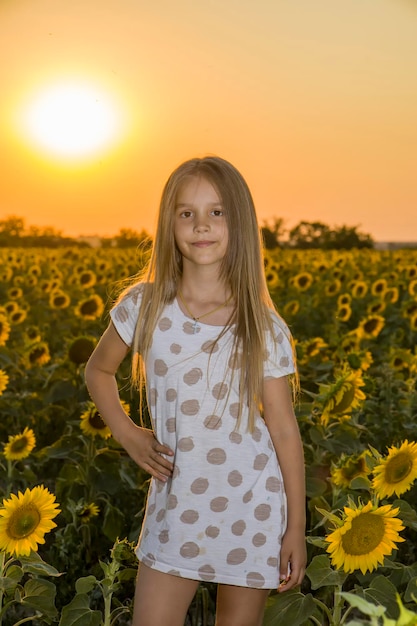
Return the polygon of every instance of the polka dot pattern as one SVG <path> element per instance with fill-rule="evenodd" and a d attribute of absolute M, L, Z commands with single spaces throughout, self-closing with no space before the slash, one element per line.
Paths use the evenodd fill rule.
<path fill-rule="evenodd" d="M 221 328 L 201 323 L 196 327 L 175 302 L 166 306 L 156 326 L 151 347 L 146 362 L 148 400 L 156 438 L 173 449 L 174 472 L 167 482 L 151 480 L 144 521 L 137 550 L 138 558 L 148 566 L 166 573 L 196 580 L 270 589 L 277 588 L 279 581 L 279 551 L 286 522 L 286 500 L 281 473 L 269 433 L 259 414 L 253 433 L 246 428 L 247 406 L 240 405 L 236 382 L 241 366 L 241 354 L 234 362 L 230 352 L 234 337 L 234 327 L 218 338 Z M 267 333 L 267 349 L 265 353 L 264 376 L 271 379 L 293 372 L 292 352 L 283 323 L 274 317 L 274 334 Z M 112 319 L 120 336 L 128 344 L 132 342 L 141 296 L 141 286 L 133 288 L 111 312 Z M 241 411 L 242 424 L 237 430 L 237 419 Z M 233 381 L 229 367 L 234 367 Z"/>

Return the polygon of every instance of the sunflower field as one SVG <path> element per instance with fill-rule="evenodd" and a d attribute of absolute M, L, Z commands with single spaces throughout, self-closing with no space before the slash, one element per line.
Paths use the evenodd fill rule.
<path fill-rule="evenodd" d="M 272 297 L 290 327 L 296 342 L 301 390 L 295 406 L 304 443 L 306 467 L 309 566 L 301 589 L 282 594 L 270 593 L 263 625 L 320 626 L 356 625 L 409 626 L 417 623 L 417 342 L 417 250 L 306 251 L 278 250 L 265 253 L 265 272 Z M 133 550 L 140 530 L 149 477 L 119 447 L 90 400 L 84 382 L 84 366 L 108 322 L 108 310 L 120 290 L 122 281 L 137 273 L 145 258 L 135 249 L 74 249 L 0 249 L 0 626 L 17 626 L 24 623 L 88 626 L 129 625 L 137 563 Z M 216 588 L 202 584 L 186 618 L 189 626 L 212 625 Z M 130 388 L 128 361 L 118 374 L 121 397 L 133 420 L 139 422 L 138 399 Z"/>

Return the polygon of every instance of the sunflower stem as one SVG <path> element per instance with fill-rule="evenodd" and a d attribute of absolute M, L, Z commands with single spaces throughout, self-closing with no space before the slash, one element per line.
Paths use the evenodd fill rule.
<path fill-rule="evenodd" d="M 317 598 L 313 598 L 314 602 L 317 606 L 320 609 L 325 613 L 328 618 L 330 626 L 333 626 L 333 617 L 331 612 L 329 608 L 321 601 Z"/>
<path fill-rule="evenodd" d="M 333 618 L 333 622 L 334 626 L 340 626 L 342 623 L 342 610 L 344 606 L 344 602 L 343 598 L 341 594 L 342 590 L 342 586 L 336 585 L 334 593 L 334 603 Z"/>

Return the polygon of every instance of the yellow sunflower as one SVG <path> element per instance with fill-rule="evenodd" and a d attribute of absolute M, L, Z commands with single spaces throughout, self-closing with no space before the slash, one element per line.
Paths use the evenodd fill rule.
<path fill-rule="evenodd" d="M 5 458 L 10 461 L 20 460 L 28 457 L 31 452 L 34 448 L 36 444 L 36 439 L 33 430 L 27 427 L 26 426 L 23 432 L 13 436 L 9 436 L 8 444 L 5 444 L 4 453 Z"/>
<path fill-rule="evenodd" d="M 27 340 L 27 342 L 31 343 L 40 342 L 41 340 L 41 335 L 40 331 L 37 326 L 32 325 L 25 328 L 24 334 Z"/>
<path fill-rule="evenodd" d="M 298 300 L 291 300 L 284 305 L 283 310 L 284 316 L 285 318 L 289 317 L 294 316 L 298 313 L 300 306 L 300 304 Z"/>
<path fill-rule="evenodd" d="M 408 291 L 409 295 L 415 298 L 417 297 L 417 279 L 411 280 L 408 286 Z"/>
<path fill-rule="evenodd" d="M 306 363 L 312 358 L 320 354 L 327 348 L 328 348 L 328 344 L 320 337 L 316 337 L 305 341 L 298 344 L 301 353 L 300 360 L 302 363 Z"/>
<path fill-rule="evenodd" d="M 372 483 L 374 489 L 380 499 L 391 496 L 395 493 L 398 497 L 403 493 L 409 490 L 417 476 L 417 443 L 406 440 L 398 447 L 393 446 L 388 449 L 388 454 L 373 470 L 374 477 Z"/>
<path fill-rule="evenodd" d="M 361 389 L 365 384 L 362 378 L 362 374 L 361 370 L 354 371 L 347 369 L 341 373 L 333 384 L 323 384 L 319 386 L 320 395 L 319 396 L 323 403 L 323 407 L 321 417 L 321 422 L 325 427 L 331 418 L 348 415 L 363 402 L 367 398 Z"/>
<path fill-rule="evenodd" d="M 9 318 L 12 324 L 15 325 L 22 323 L 26 318 L 27 316 L 27 312 L 23 309 L 19 309 L 10 314 Z"/>
<path fill-rule="evenodd" d="M 401 520 L 395 516 L 399 513 L 399 508 L 393 508 L 389 505 L 379 507 L 373 505 L 371 501 L 365 505 L 361 504 L 357 506 L 344 507 L 344 513 L 341 525 L 324 538 L 329 544 L 326 550 L 330 555 L 333 566 L 348 573 L 360 569 L 362 573 L 371 572 L 384 562 L 384 557 L 390 555 L 397 547 L 396 543 L 405 541 L 398 533 L 405 528 Z"/>
<path fill-rule="evenodd" d="M 405 369 L 414 369 L 415 357 L 409 349 L 395 348 L 391 348 L 390 353 L 389 364 L 391 368 L 397 371 L 401 371 Z"/>
<path fill-rule="evenodd" d="M 352 285 L 351 286 L 351 290 L 353 298 L 359 299 L 365 297 L 368 291 L 368 285 L 364 281 L 358 280 L 359 281 L 354 281 Z"/>
<path fill-rule="evenodd" d="M 7 373 L 4 370 L 0 369 L 0 395 L 3 393 L 7 386 L 9 382 L 9 377 Z"/>
<path fill-rule="evenodd" d="M 386 291 L 388 287 L 387 279 L 383 278 L 379 278 L 372 283 L 371 288 L 371 293 L 375 296 L 379 295 L 383 295 Z"/>
<path fill-rule="evenodd" d="M 334 280 L 330 282 L 326 282 L 325 287 L 325 294 L 330 297 L 335 295 L 336 294 L 340 291 L 342 287 L 342 282 L 338 279 L 334 279 Z"/>
<path fill-rule="evenodd" d="M 90 288 L 96 284 L 96 277 L 95 273 L 90 270 L 84 270 L 79 274 L 78 279 L 78 284 L 84 289 Z"/>
<path fill-rule="evenodd" d="M 30 555 L 31 550 L 38 551 L 38 544 L 45 543 L 44 535 L 57 525 L 52 520 L 60 511 L 53 495 L 43 486 L 36 486 L 32 490 L 26 489 L 25 493 L 18 492 L 18 495 L 12 494 L 10 498 L 3 500 L 3 506 L 0 510 L 0 549 L 10 554 L 14 553 L 17 557 Z"/>
<path fill-rule="evenodd" d="M 369 303 L 366 310 L 368 315 L 376 315 L 385 311 L 386 307 L 386 303 L 382 300 L 380 300 Z"/>
<path fill-rule="evenodd" d="M 58 289 L 51 292 L 49 296 L 49 305 L 51 309 L 63 309 L 67 308 L 70 304 L 71 300 L 68 294 Z"/>
<path fill-rule="evenodd" d="M 367 464 L 367 458 L 369 457 L 369 453 L 367 450 L 359 454 L 347 456 L 343 454 L 337 464 L 331 468 L 331 480 L 336 486 L 344 488 L 349 488 L 352 480 L 355 478 L 360 477 L 367 478 L 370 470 Z"/>
<path fill-rule="evenodd" d="M 92 518 L 97 517 L 100 511 L 99 507 L 94 503 L 90 503 L 86 504 L 82 504 L 77 510 L 77 515 L 80 522 L 84 524 L 90 522 Z"/>
<path fill-rule="evenodd" d="M 105 423 L 93 402 L 88 402 L 86 410 L 81 414 L 80 419 L 81 420 L 80 427 L 84 434 L 95 437 L 97 435 L 105 439 L 111 438 L 111 432 L 109 428 Z"/>
<path fill-rule="evenodd" d="M 339 321 L 344 322 L 348 321 L 350 318 L 352 314 L 352 310 L 349 304 L 344 304 L 346 305 L 339 306 L 337 310 L 336 316 Z"/>
<path fill-rule="evenodd" d="M 394 304 L 398 302 L 399 296 L 399 291 L 398 287 L 389 287 L 384 294 L 384 301 L 388 304 Z"/>
<path fill-rule="evenodd" d="M 20 299 L 23 295 L 23 290 L 19 287 L 13 287 L 9 289 L 8 288 L 7 295 L 10 300 L 16 300 Z"/>
<path fill-rule="evenodd" d="M 340 294 L 337 300 L 337 303 L 338 307 L 341 307 L 345 305 L 350 305 L 352 300 L 352 298 L 350 294 L 348 293 L 342 293 L 344 294 Z"/>
<path fill-rule="evenodd" d="M 9 323 L 5 316 L 1 315 L 0 316 L 0 346 L 4 346 L 6 343 L 9 337 L 11 328 Z"/>
<path fill-rule="evenodd" d="M 279 275 L 277 270 L 275 266 L 273 265 L 272 265 L 266 269 L 265 272 L 265 276 L 269 290 L 273 290 L 277 288 L 279 284 Z"/>
<path fill-rule="evenodd" d="M 95 294 L 79 302 L 75 309 L 75 314 L 87 320 L 94 320 L 98 318 L 103 313 L 104 309 L 104 304 L 100 296 Z"/>
<path fill-rule="evenodd" d="M 96 345 L 96 340 L 92 337 L 82 336 L 75 339 L 70 345 L 68 351 L 68 356 L 71 361 L 76 364 L 80 365 L 87 362 L 93 351 Z"/>
<path fill-rule="evenodd" d="M 410 329 L 414 332 L 416 332 L 417 330 L 417 313 L 410 317 Z"/>
<path fill-rule="evenodd" d="M 309 289 L 313 282 L 313 277 L 311 273 L 307 272 L 302 272 L 293 277 L 292 281 L 292 285 L 299 291 L 305 291 Z"/>
<path fill-rule="evenodd" d="M 29 369 L 36 366 L 41 366 L 49 362 L 51 357 L 48 344 L 44 341 L 40 341 L 30 346 L 26 351 L 23 357 L 24 362 Z"/>
<path fill-rule="evenodd" d="M 379 315 L 375 314 L 368 316 L 359 323 L 358 329 L 358 333 L 361 338 L 369 339 L 377 337 L 381 331 L 385 324 L 385 318 Z"/>

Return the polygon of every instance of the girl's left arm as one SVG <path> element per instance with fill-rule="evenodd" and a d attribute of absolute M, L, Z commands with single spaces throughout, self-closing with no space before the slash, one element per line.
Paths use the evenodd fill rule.
<path fill-rule="evenodd" d="M 284 591 L 301 584 L 304 577 L 307 557 L 305 536 L 306 526 L 306 520 L 305 509 L 306 505 L 304 460 L 303 447 L 297 422 L 293 409 L 291 393 L 287 377 L 271 378 L 264 381 L 263 390 L 263 401 L 264 419 L 267 426 L 275 449 L 282 472 L 287 499 L 287 527 L 282 541 L 280 561 L 280 584 L 278 591 Z"/>

